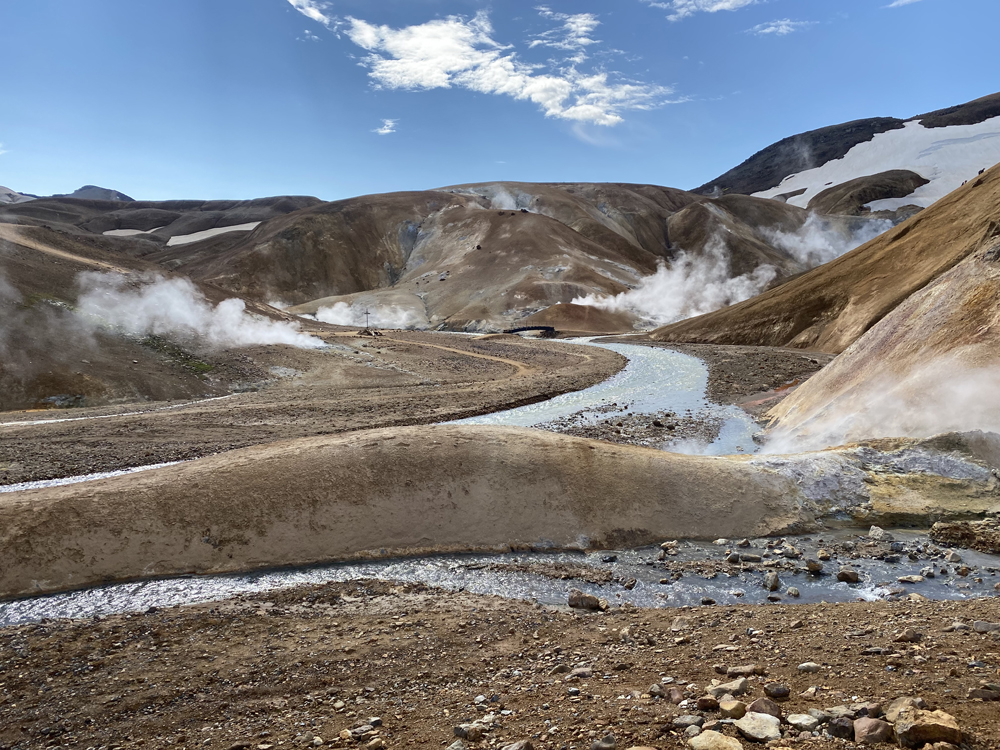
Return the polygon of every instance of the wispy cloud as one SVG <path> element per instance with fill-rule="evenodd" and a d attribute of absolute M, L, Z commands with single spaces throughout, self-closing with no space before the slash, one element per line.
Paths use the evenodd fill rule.
<path fill-rule="evenodd" d="M 308 30 L 303 31 L 303 36 L 297 37 L 297 41 L 310 42 L 317 42 L 321 40 L 319 36 L 315 34 Z"/>
<path fill-rule="evenodd" d="M 761 0 L 643 0 L 648 6 L 671 11 L 667 18 L 672 21 L 678 21 L 701 12 L 714 13 L 720 11 L 734 11 L 748 6 L 757 4 Z"/>
<path fill-rule="evenodd" d="M 747 33 L 751 33 L 760 36 L 765 36 L 769 35 L 778 36 L 783 36 L 806 29 L 816 24 L 816 22 L 804 21 L 795 21 L 788 19 L 778 19 L 770 22 L 759 24 L 747 30 Z"/>
<path fill-rule="evenodd" d="M 373 132 L 380 135 L 388 135 L 396 132 L 396 126 L 398 123 L 398 119 L 382 119 L 382 126 L 372 131 Z"/>
<path fill-rule="evenodd" d="M 919 2 L 921 0 L 895 0 L 892 3 L 883 7 L 890 8 L 894 8 L 901 7 Z"/>
<path fill-rule="evenodd" d="M 3 148 L 3 144 L 1 142 L 0 145 L 0 155 L 2 155 L 6 153 L 8 153 L 8 151 Z"/>
<path fill-rule="evenodd" d="M 357 45 L 369 53 L 362 61 L 377 87 L 408 90 L 461 88 L 481 93 L 500 95 L 533 102 L 549 117 L 608 126 L 622 122 L 624 111 L 652 109 L 665 103 L 673 90 L 664 86 L 622 79 L 605 71 L 584 72 L 575 67 L 580 63 L 573 57 L 557 66 L 542 66 L 525 62 L 508 46 L 494 40 L 492 24 L 484 11 L 471 18 L 452 16 L 417 25 L 399 28 L 374 24 L 352 17 L 345 19 L 345 33 Z M 573 45 L 580 48 L 596 43 L 588 36 L 597 20 L 583 15 L 563 17 L 562 36 L 541 39 L 541 43 Z"/>
<path fill-rule="evenodd" d="M 309 18 L 330 27 L 334 21 L 334 17 L 326 12 L 329 8 L 330 4 L 322 0 L 288 0 L 289 3 L 298 11 Z"/>
<path fill-rule="evenodd" d="M 542 46 L 576 53 L 569 59 L 578 65 L 587 59 L 585 48 L 596 44 L 600 41 L 590 37 L 601 23 L 593 13 L 574 14 L 556 13 L 547 6 L 538 6 L 537 10 L 542 17 L 561 22 L 560 26 L 542 33 L 531 39 L 529 49 Z"/>

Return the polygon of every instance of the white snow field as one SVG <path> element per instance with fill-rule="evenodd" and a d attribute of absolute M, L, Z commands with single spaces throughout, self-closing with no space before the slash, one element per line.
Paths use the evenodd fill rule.
<path fill-rule="evenodd" d="M 931 181 L 904 198 L 874 201 L 868 206 L 873 210 L 894 210 L 905 205 L 929 206 L 977 175 L 980 170 L 991 167 L 1000 161 L 1000 116 L 975 125 L 926 128 L 917 120 L 906 122 L 904 128 L 875 135 L 872 140 L 855 146 L 841 159 L 833 160 L 819 167 L 789 176 L 777 187 L 757 193 L 757 197 L 768 198 L 806 188 L 806 192 L 787 200 L 790 204 L 806 208 L 810 200 L 824 190 L 856 178 L 897 169 L 907 169 Z"/>
<path fill-rule="evenodd" d="M 224 233 L 240 231 L 251 231 L 262 223 L 258 221 L 237 225 L 215 228 L 190 234 L 173 236 L 168 240 L 167 245 L 172 246 L 187 244 L 207 239 Z"/>
<path fill-rule="evenodd" d="M 163 228 L 163 226 L 148 230 L 124 229 L 107 230 L 103 232 L 103 236 L 129 237 L 153 233 Z"/>

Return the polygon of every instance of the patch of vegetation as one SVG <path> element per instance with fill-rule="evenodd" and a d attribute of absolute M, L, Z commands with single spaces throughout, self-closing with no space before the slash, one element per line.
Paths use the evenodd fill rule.
<path fill-rule="evenodd" d="M 139 340 L 143 346 L 162 355 L 170 362 L 178 365 L 199 376 L 204 376 L 216 367 L 212 364 L 204 361 L 181 348 L 174 343 L 162 337 L 155 335 L 149 335 Z"/>

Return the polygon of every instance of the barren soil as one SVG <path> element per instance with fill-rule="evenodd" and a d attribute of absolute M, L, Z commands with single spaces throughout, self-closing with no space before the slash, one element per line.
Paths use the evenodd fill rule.
<path fill-rule="evenodd" d="M 288 590 L 262 597 L 78 622 L 58 621 L 0 631 L 0 748 L 23 750 L 45 747 L 142 748 L 194 747 L 218 750 L 241 748 L 362 747 L 379 736 L 386 747 L 443 747 L 454 741 L 453 727 L 478 719 L 489 727 L 480 748 L 530 738 L 540 750 L 585 748 L 610 732 L 620 747 L 683 748 L 685 742 L 671 721 L 679 715 L 702 714 L 706 722 L 718 721 L 720 714 L 649 697 L 650 685 L 667 682 L 697 699 L 726 666 L 756 664 L 767 676 L 750 677 L 750 699 L 762 696 L 765 682 L 788 685 L 792 698 L 779 704 L 784 715 L 866 701 L 887 702 L 901 695 L 916 695 L 957 718 L 974 750 L 1000 747 L 997 704 L 967 699 L 969 690 L 998 680 L 1000 641 L 968 630 L 944 632 L 954 621 L 1000 620 L 1000 603 L 995 599 L 956 603 L 901 603 L 697 608 L 685 610 L 615 610 L 602 614 L 581 614 L 513 601 L 375 581 Z M 841 740 L 813 739 L 777 743 L 800 748 L 850 747 Z M 908 627 L 921 635 L 918 643 L 896 643 L 894 637 Z M 369 725 L 360 742 L 339 738 L 342 731 Z M 593 677 L 571 678 L 566 672 L 579 666 L 591 667 Z M 822 665 L 819 674 L 800 673 L 796 666 L 807 661 Z M 722 723 L 715 729 L 732 736 L 735 728 Z M 816 686 L 814 698 L 799 695 Z"/>
<path fill-rule="evenodd" d="M 342 334 L 329 339 L 340 347 L 332 352 L 287 349 L 276 358 L 274 347 L 245 351 L 227 367 L 240 368 L 253 391 L 179 407 L 170 403 L 38 412 L 8 412 L 0 415 L 0 453 L 0 485 L 108 471 L 163 462 L 186 460 L 234 449 L 281 440 L 373 428 L 429 423 L 465 417 L 529 403 L 593 385 L 613 375 L 625 364 L 622 356 L 599 348 L 510 338 L 486 340 L 471 337 L 411 332 L 389 332 L 377 339 Z M 78 419 L 23 427 L 8 423 L 42 420 Z"/>

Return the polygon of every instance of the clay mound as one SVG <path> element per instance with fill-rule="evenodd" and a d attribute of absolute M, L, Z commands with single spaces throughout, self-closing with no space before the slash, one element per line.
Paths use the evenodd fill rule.
<path fill-rule="evenodd" d="M 856 250 L 744 302 L 701 316 L 660 328 L 652 334 L 654 339 L 663 341 L 800 347 L 839 354 L 910 296 L 978 250 L 991 231 L 990 224 L 1000 213 L 1000 168 L 994 168 L 916 216 Z"/>
<path fill-rule="evenodd" d="M 872 437 L 895 436 L 924 437 L 944 432 L 964 430 L 1000 431 L 1000 405 L 995 396 L 1000 386 L 1000 227 L 994 220 L 979 250 L 923 289 L 913 294 L 819 373 L 771 411 L 773 432 L 785 450 L 798 445 L 820 448 Z"/>
<path fill-rule="evenodd" d="M 215 573 L 373 556 L 471 550 L 491 550 L 528 545 L 551 547 L 638 545 L 678 537 L 758 536 L 783 530 L 798 518 L 793 482 L 767 471 L 717 458 L 685 456 L 517 428 L 438 426 L 389 429 L 276 443 L 230 452 L 177 466 L 120 478 L 16 494 L 14 502 L 0 502 L 0 543 L 5 552 L 0 575 L 0 596 L 31 595 L 115 580 L 194 573 Z"/>
<path fill-rule="evenodd" d="M 611 334 L 633 332 L 639 321 L 633 316 L 625 312 L 613 312 L 594 307 L 567 303 L 555 305 L 518 321 L 518 326 L 552 326 L 559 332 Z"/>
<path fill-rule="evenodd" d="M 892 198 L 903 198 L 911 194 L 919 187 L 929 183 L 927 179 L 909 170 L 892 170 L 870 176 L 860 177 L 830 188 L 820 193 L 809 202 L 808 210 L 824 214 L 835 214 L 859 216 L 870 212 L 864 207 L 873 201 Z"/>

